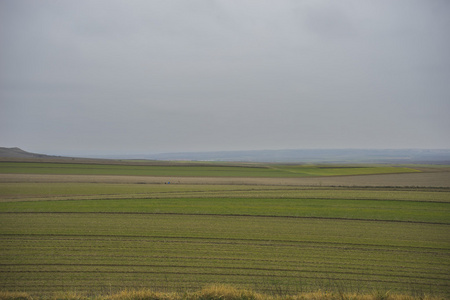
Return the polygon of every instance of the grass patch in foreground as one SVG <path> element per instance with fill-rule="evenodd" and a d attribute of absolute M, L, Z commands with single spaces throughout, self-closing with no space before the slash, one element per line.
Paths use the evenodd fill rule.
<path fill-rule="evenodd" d="M 211 285 L 205 287 L 200 290 L 191 292 L 186 291 L 182 292 L 160 292 L 149 289 L 131 290 L 127 290 L 108 295 L 102 295 L 88 296 L 81 293 L 73 292 L 55 292 L 52 296 L 48 297 L 31 296 L 30 294 L 23 292 L 0 292 L 0 300 L 35 300 L 42 299 L 75 300 L 142 300 L 146 299 L 175 300 L 276 300 L 280 299 L 305 300 L 341 300 L 345 299 L 362 300 L 441 300 L 446 298 L 438 296 L 420 295 L 392 294 L 389 292 L 375 291 L 369 294 L 353 293 L 348 293 L 340 291 L 334 292 L 321 291 L 300 293 L 292 295 L 274 294 L 266 294 L 258 293 L 250 289 L 240 289 L 232 286 L 224 285 Z"/>

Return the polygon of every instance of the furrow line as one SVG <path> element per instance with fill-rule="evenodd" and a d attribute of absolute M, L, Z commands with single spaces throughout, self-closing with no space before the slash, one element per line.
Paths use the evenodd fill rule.
<path fill-rule="evenodd" d="M 249 263 L 254 262 L 262 263 L 261 262 L 278 264 L 283 263 L 300 264 L 304 265 L 335 266 L 343 265 L 344 266 L 352 266 L 352 268 L 357 269 L 360 267 L 367 269 L 369 259 L 365 258 L 352 258 L 353 263 L 329 262 L 323 262 L 286 259 L 288 260 L 274 259 L 231 257 L 206 257 L 184 256 L 173 256 L 151 255 L 110 255 L 76 254 L 59 254 L 58 257 L 71 258 L 86 258 L 84 257 L 94 258 L 98 257 L 103 258 L 107 257 L 110 258 L 133 259 L 157 259 L 185 261 L 224 261 L 245 262 Z M 421 264 L 429 266 L 438 266 L 440 267 L 450 265 L 444 262 L 440 261 L 435 263 L 427 262 Z M 370 261 L 371 263 L 376 264 L 376 267 L 383 268 L 388 268 L 393 266 L 391 265 L 382 265 L 377 262 L 385 260 L 375 259 Z M 419 270 L 423 271 L 423 268 L 412 266 L 396 266 L 397 269 Z M 36 253 L 26 254 L 17 252 L 17 250 L 14 250 L 21 258 L 28 257 L 36 258 Z M 48 257 L 53 259 L 53 255 L 40 255 L 39 258 Z M 322 254 L 320 258 L 325 258 Z M 26 264 L 17 264 L 21 266 Z M 2 264 L 6 266 L 10 264 Z"/>
<path fill-rule="evenodd" d="M 241 238 L 231 238 L 233 237 L 222 238 L 194 236 L 189 237 L 185 236 L 160 236 L 140 235 L 92 234 L 88 235 L 78 234 L 42 234 L 38 233 L 34 234 L 23 234 L 5 233 L 0 235 L 0 237 L 21 237 L 25 236 L 38 237 L 58 237 L 93 238 L 113 239 L 124 242 L 123 238 L 128 239 L 124 241 L 134 241 L 136 239 L 159 240 L 163 240 L 164 243 L 181 243 L 179 242 L 185 243 L 186 241 L 205 244 L 231 244 L 265 246 L 269 247 L 271 246 L 298 247 L 302 245 L 320 245 L 320 249 L 324 247 L 335 249 L 352 247 L 352 250 L 373 251 L 397 252 L 402 251 L 402 252 L 425 253 L 435 254 L 437 252 L 433 252 L 430 250 L 444 251 L 448 252 L 448 248 L 423 247 L 392 245 L 383 246 L 383 245 L 372 244 L 350 243 L 315 241 L 284 240 Z M 362 248 L 354 248 L 356 247 L 364 247 Z M 386 249 L 388 248 L 396 248 L 394 249 Z"/>
<path fill-rule="evenodd" d="M 167 213 L 147 212 L 0 212 L 0 214 L 64 214 L 73 215 L 77 214 L 84 215 L 157 215 L 180 216 L 192 216 L 199 217 L 203 216 L 226 217 L 234 217 L 257 218 L 270 218 L 293 219 L 303 219 L 326 220 L 349 221 L 375 222 L 390 223 L 402 223 L 419 224 L 442 225 L 446 225 L 450 226 L 450 223 L 422 221 L 400 220 L 390 220 L 372 219 L 350 218 L 326 217 L 300 216 L 289 216 L 267 215 L 236 214 L 217 214 L 205 213 L 201 214 L 189 213 L 173 213 L 165 212 Z"/>
<path fill-rule="evenodd" d="M 1 271 L 5 274 L 9 274 L 22 273 L 20 274 L 34 273 L 65 274 L 63 273 L 75 274 L 159 274 L 164 275 L 168 274 L 175 275 L 190 275 L 227 276 L 250 277 L 257 277 L 264 278 L 262 277 L 276 278 L 299 278 L 299 274 L 292 275 L 278 274 L 259 274 L 237 273 L 224 273 L 202 272 L 184 272 L 162 271 L 101 271 L 97 270 L 93 271 L 75 271 L 71 270 L 70 272 L 60 270 L 46 271 L 48 270 L 24 271 L 10 271 Z M 329 280 L 331 275 L 353 275 L 358 276 L 357 278 L 347 279 L 349 280 L 367 282 L 378 282 L 404 284 L 404 283 L 409 281 L 387 280 L 383 280 L 377 279 L 375 280 L 362 278 L 362 276 L 373 276 L 397 278 L 401 277 L 403 278 L 427 280 L 446 280 L 441 278 L 405 276 L 391 275 L 383 275 L 347 272 L 327 272 L 323 271 L 319 272 L 315 271 L 299 271 L 296 273 L 312 273 L 327 274 L 327 277 L 309 276 L 300 276 L 300 278 L 321 279 Z M 436 286 L 443 286 L 448 287 L 448 284 L 442 284 L 434 281 L 425 284 Z M 345 278 L 340 277 L 339 280 L 344 280 Z"/>
<path fill-rule="evenodd" d="M 426 276 L 398 275 L 388 274 L 368 273 L 370 274 L 351 271 L 338 271 L 341 270 L 362 270 L 367 271 L 367 268 L 353 268 L 335 267 L 334 270 L 323 271 L 317 270 L 298 269 L 276 268 L 250 267 L 241 267 L 207 266 L 181 265 L 149 264 L 81 264 L 59 263 L 28 263 L 26 264 L 0 264 L 0 267 L 31 267 L 29 266 L 38 267 L 103 267 L 126 268 L 160 268 L 201 269 L 212 269 L 235 270 L 258 271 L 294 272 L 309 273 L 329 273 L 359 275 L 382 276 L 394 276 L 406 278 L 427 279 L 443 280 L 443 278 L 437 278 Z M 120 272 L 133 273 L 147 272 L 145 271 L 112 271 L 111 273 L 122 273 Z M 450 277 L 450 274 L 446 273 L 435 272 L 431 275 L 445 275 Z M 23 271 L 18 270 L 17 272 L 35 272 L 33 270 Z M 15 270 L 4 270 L 7 272 L 16 272 Z M 109 271 L 98 271 L 104 273 L 110 273 Z M 399 269 L 390 269 L 389 271 L 396 271 Z M 55 270 L 55 272 L 59 272 L 59 270 Z M 89 273 L 93 271 L 85 271 Z M 40 270 L 36 271 L 40 273 Z"/>

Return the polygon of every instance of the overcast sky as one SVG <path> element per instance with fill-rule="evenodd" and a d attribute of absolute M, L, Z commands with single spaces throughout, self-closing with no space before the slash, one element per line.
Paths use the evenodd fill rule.
<path fill-rule="evenodd" d="M 450 148 L 450 1 L 446 0 L 353 0 L 252 0 L 141 0 L 60 1 L 54 0 L 0 0 L 0 146 L 21 148 L 27 151 L 61 155 L 72 154 L 124 154 L 191 151 L 314 148 Z"/>

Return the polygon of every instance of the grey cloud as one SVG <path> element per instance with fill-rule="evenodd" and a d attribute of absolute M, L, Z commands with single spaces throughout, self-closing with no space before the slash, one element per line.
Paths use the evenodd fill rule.
<path fill-rule="evenodd" d="M 20 146 L 35 151 L 72 153 L 129 152 L 203 150 L 370 147 L 380 148 L 421 147 L 429 148 L 450 147 L 446 136 L 450 126 L 448 119 L 450 92 L 449 38 L 447 33 L 449 5 L 444 1 L 189 1 L 16 1 L 1 1 L 0 44 L 0 98 L 0 138 L 5 146 Z"/>

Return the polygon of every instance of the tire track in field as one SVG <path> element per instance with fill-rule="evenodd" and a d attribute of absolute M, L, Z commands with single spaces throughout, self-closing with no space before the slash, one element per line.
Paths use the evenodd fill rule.
<path fill-rule="evenodd" d="M 52 274 L 62 274 L 66 273 L 71 274 L 142 274 L 174 275 L 193 276 L 199 275 L 214 276 L 252 277 L 269 278 L 296 278 L 321 279 L 330 279 L 330 275 L 352 275 L 357 277 L 355 278 L 338 278 L 341 280 L 348 280 L 364 282 L 372 282 L 389 283 L 404 284 L 411 281 L 405 280 L 393 280 L 371 279 L 362 278 L 362 276 L 367 277 L 375 276 L 393 278 L 399 278 L 422 280 L 437 280 L 442 281 L 447 280 L 442 278 L 424 277 L 405 275 L 381 274 L 371 274 L 352 272 L 347 272 L 341 271 L 337 272 L 305 270 L 306 271 L 295 271 L 291 270 L 278 272 L 293 272 L 298 273 L 293 275 L 283 274 L 264 274 L 234 273 L 196 272 L 162 271 L 112 271 L 90 270 L 19 270 L 3 270 L 2 273 L 18 273 L 27 274 L 31 273 Z M 429 285 L 447 287 L 449 284 L 434 282 L 414 282 L 417 284 Z M 327 274 L 327 277 L 319 276 L 307 276 L 301 275 L 302 273 Z M 266 271 L 277 271 L 275 270 L 263 270 Z M 237 270 L 246 270 L 244 269 L 234 269 Z M 219 268 L 213 267 L 215 269 Z"/>
<path fill-rule="evenodd" d="M 93 274 L 155 274 L 194 275 L 226 276 L 257 277 L 269 277 L 298 278 L 299 274 L 290 275 L 284 274 L 276 274 L 272 273 L 268 274 L 248 273 L 226 273 L 204 272 L 191 272 L 169 271 L 166 270 L 162 271 L 112 271 L 108 270 L 104 271 L 100 270 L 31 270 L 3 270 L 2 273 L 70 273 L 68 274 L 76 273 L 85 274 L 83 273 Z M 234 268 L 226 267 L 226 269 L 239 271 L 240 270 L 246 271 L 250 270 L 259 271 L 265 271 L 286 272 L 322 274 L 335 275 L 352 275 L 359 276 L 355 279 L 347 279 L 349 280 L 374 282 L 375 281 L 395 283 L 404 283 L 409 281 L 376 280 L 366 279 L 361 279 L 360 276 L 371 277 L 371 276 L 386 277 L 411 279 L 422 280 L 436 280 L 445 281 L 445 278 L 439 278 L 418 276 L 391 274 L 372 274 L 344 271 L 327 271 L 305 270 L 288 270 L 266 269 Z M 300 276 L 303 278 L 320 279 L 328 278 L 330 277 L 306 276 Z M 225 269 L 225 267 L 199 267 L 199 269 Z M 181 269 L 194 268 L 196 267 L 184 266 L 176 266 Z M 442 285 L 433 281 L 432 285 Z M 77 265 L 69 265 L 74 267 Z"/>
<path fill-rule="evenodd" d="M 203 216 L 226 217 L 233 217 L 256 218 L 270 218 L 293 219 L 303 219 L 326 220 L 356 221 L 371 222 L 398 223 L 422 224 L 439 225 L 450 225 L 450 223 L 423 221 L 401 220 L 393 220 L 371 219 L 352 218 L 338 217 L 330 217 L 308 216 L 289 216 L 269 215 L 235 214 L 224 214 L 202 213 L 201 214 L 195 213 L 190 213 L 150 212 L 53 212 L 55 211 L 45 212 L 41 211 L 37 212 L 11 212 L 0 212 L 0 214 L 47 214 L 66 214 L 73 215 L 77 214 L 86 215 L 96 215 L 94 214 L 103 215 L 157 215 L 180 216 L 192 216 L 199 217 Z"/>
<path fill-rule="evenodd" d="M 288 188 L 286 189 L 272 189 L 250 190 L 237 190 L 187 191 L 165 191 L 153 193 L 111 194 L 104 194 L 94 195 L 90 194 L 80 195 L 49 195 L 22 198 L 23 196 L 8 197 L 0 198 L 1 202 L 26 202 L 49 201 L 66 201 L 107 200 L 125 200 L 132 199 L 136 200 L 143 199 L 168 199 L 173 198 L 177 199 L 188 198 L 201 198 L 208 197 L 228 199 L 244 198 L 267 199 L 293 199 L 328 200 L 343 200 L 366 201 L 399 201 L 406 202 L 429 203 L 450 203 L 450 201 L 444 200 L 421 200 L 400 198 L 396 199 L 365 198 L 337 197 L 327 197 L 301 196 L 297 195 L 291 196 L 263 196 L 251 197 L 255 195 L 233 195 L 223 196 L 223 193 L 245 192 L 250 194 L 264 192 L 281 192 L 302 191 L 294 188 Z M 436 190 L 432 192 L 448 192 L 447 188 L 446 190 Z M 353 189 L 343 188 L 344 191 L 349 190 L 354 191 L 359 189 Z M 327 189 L 325 188 L 322 190 L 334 190 L 331 188 Z M 305 191 L 311 191 L 311 189 L 305 189 Z M 400 189 L 394 189 L 394 191 L 400 191 Z M 406 188 L 405 191 L 412 191 Z M 333 189 L 340 189 L 338 187 Z"/>
<path fill-rule="evenodd" d="M 276 260 L 270 259 L 254 259 L 242 258 L 216 257 L 188 257 L 190 256 L 183 257 L 173 256 L 175 257 L 159 256 L 133 256 L 107 255 L 107 257 L 122 258 L 136 258 L 138 262 L 141 259 L 160 259 L 177 262 L 184 261 L 188 261 L 192 262 L 197 261 L 201 262 L 204 261 L 212 261 L 229 263 L 230 261 L 235 263 L 239 262 L 243 264 L 265 263 L 268 265 L 273 265 L 288 264 L 301 266 L 307 268 L 315 266 L 318 267 L 333 267 L 337 269 L 342 269 L 345 267 L 348 269 L 358 270 L 362 269 L 367 270 L 368 266 L 374 267 L 378 269 L 384 269 L 392 271 L 396 271 L 399 270 L 412 272 L 419 271 L 423 272 L 426 267 L 427 273 L 431 273 L 444 275 L 448 275 L 448 272 L 442 273 L 442 269 L 448 268 L 450 265 L 440 262 L 433 263 L 427 262 L 422 264 L 427 267 L 403 266 L 396 265 L 394 270 L 392 265 L 384 265 L 379 263 L 386 260 L 382 259 L 369 260 L 361 258 L 356 259 L 352 258 L 352 263 L 340 263 L 335 261 L 327 262 L 320 262 L 314 261 L 312 257 L 308 260 L 296 260 L 288 259 L 284 260 L 280 259 Z M 72 255 L 58 255 L 59 258 L 76 258 L 82 260 L 87 257 L 91 258 L 96 256 L 85 254 L 74 254 Z M 21 254 L 21 257 L 31 257 L 36 258 L 36 254 L 25 255 Z M 414 261 L 406 262 L 401 262 L 410 264 Z M 97 257 L 105 257 L 97 255 Z M 42 259 L 42 256 L 38 257 Z"/>
<path fill-rule="evenodd" d="M 172 260 L 185 261 L 189 260 L 194 261 L 198 260 L 201 261 L 220 261 L 243 262 L 261 262 L 277 264 L 284 263 L 307 265 L 336 266 L 336 265 L 349 266 L 354 266 L 354 270 L 362 267 L 367 269 L 367 258 L 352 258 L 353 263 L 327 262 L 310 262 L 311 257 L 307 260 L 298 260 L 288 259 L 284 260 L 280 259 L 248 258 L 238 257 L 222 257 L 200 256 L 178 256 L 156 255 L 115 255 L 108 254 L 107 257 L 121 258 L 130 259 L 128 258 L 137 259 L 157 259 Z M 87 257 L 91 258 L 98 257 L 104 258 L 104 255 L 83 254 L 59 254 L 58 257 L 68 257 L 66 258 L 79 257 L 83 258 Z M 371 262 L 376 263 L 376 267 L 380 268 L 392 268 L 392 265 L 387 265 L 379 264 L 379 262 L 385 262 L 385 259 L 372 259 Z M 394 266 L 398 269 L 419 270 L 423 270 L 423 268 L 411 266 Z M 433 263 L 428 262 L 422 264 L 430 266 L 439 266 L 448 265 L 444 262 Z M 35 257 L 36 253 L 30 254 L 19 253 L 21 257 Z M 136 247 L 131 247 L 128 249 L 139 249 Z M 361 263 L 355 263 L 354 261 L 363 262 Z M 320 254 L 321 259 L 325 257 Z M 54 255 L 48 255 L 52 257 Z"/>
<path fill-rule="evenodd" d="M 421 276 L 406 275 L 379 273 L 369 273 L 350 271 L 339 271 L 347 268 L 339 267 L 332 271 L 327 271 L 304 269 L 273 268 L 253 267 L 235 267 L 213 266 L 200 266 L 177 264 L 172 264 L 168 265 L 162 264 L 92 264 L 88 263 L 84 264 L 56 263 L 27 263 L 25 264 L 0 264 L 0 267 L 28 267 L 32 266 L 37 267 L 87 267 L 91 268 L 100 267 L 127 268 L 167 268 L 190 269 L 216 269 L 231 270 L 258 271 L 281 272 L 312 273 L 322 273 L 356 275 L 360 275 L 386 277 L 397 277 L 421 279 L 440 280 L 446 280 L 446 278 L 439 277 Z M 111 270 L 101 271 L 97 270 L 87 272 L 118 273 L 134 273 L 159 272 L 157 271 L 109 271 Z M 4 270 L 4 272 L 35 272 L 35 270 L 24 270 L 26 271 L 18 270 Z M 449 273 L 436 273 L 432 275 L 445 275 L 449 277 Z M 43 271 L 44 272 L 53 272 L 52 270 L 37 270 L 37 272 Z M 355 270 L 365 270 L 368 268 L 352 268 Z M 54 270 L 54 272 L 61 272 L 60 270 Z M 391 269 L 390 272 L 396 271 L 395 269 Z M 61 271 L 64 272 L 73 272 L 72 271 Z M 224 273 L 214 273 L 219 275 Z M 78 272 L 85 272 L 83 271 L 75 271 Z M 161 273 L 165 273 L 162 270 Z"/>
<path fill-rule="evenodd" d="M 422 247 L 395 245 L 387 245 L 387 246 L 372 244 L 317 241 L 285 240 L 242 238 L 225 238 L 203 237 L 169 236 L 130 235 L 117 235 L 113 234 L 109 235 L 101 234 L 86 235 L 80 234 L 23 234 L 5 233 L 0 235 L 6 237 L 24 236 L 41 237 L 59 237 L 94 238 L 98 238 L 122 240 L 122 238 L 134 239 L 128 241 L 134 241 L 137 239 L 163 240 L 166 244 L 167 242 L 182 243 L 186 243 L 186 240 L 190 242 L 208 244 L 216 244 L 220 245 L 224 244 L 249 245 L 271 247 L 275 246 L 292 247 L 298 247 L 303 244 L 312 245 L 320 245 L 316 248 L 345 249 L 351 248 L 352 250 L 369 251 L 400 252 L 423 253 L 439 255 L 447 255 L 447 253 L 437 252 L 435 251 L 443 251 L 448 252 L 448 248 L 426 247 Z"/>
<path fill-rule="evenodd" d="M 131 259 L 156 259 L 179 260 L 207 260 L 226 261 L 255 262 L 304 264 L 309 265 L 313 264 L 326 265 L 349 265 L 357 267 L 366 266 L 369 261 L 373 265 L 385 268 L 392 267 L 392 265 L 379 264 L 386 261 L 383 259 L 376 259 L 358 258 L 352 257 L 352 263 L 344 263 L 342 264 L 334 262 L 316 262 L 312 263 L 311 260 L 316 259 L 317 255 L 300 260 L 284 259 L 261 259 L 236 257 L 186 256 L 149 255 L 138 255 L 108 254 L 107 257 Z M 348 247 L 338 247 L 311 245 L 308 246 L 302 245 L 301 249 L 330 249 L 349 251 Z M 59 254 L 59 257 L 71 258 L 75 257 L 83 259 L 85 257 L 93 258 L 96 257 L 104 257 L 103 255 L 81 254 Z M 438 271 L 444 266 L 450 266 L 450 264 L 441 261 L 437 263 L 427 262 L 421 263 L 430 267 L 439 266 Z M 18 254 L 16 249 L 12 250 L 6 246 L 6 242 L 10 241 L 14 241 L 18 239 L 3 239 L 4 249 L 13 251 Z M 79 239 L 62 238 L 52 239 L 46 241 L 78 241 Z M 415 270 L 422 270 L 422 267 L 402 266 L 397 266 L 397 268 Z M 132 247 L 128 247 L 129 251 L 144 250 L 148 248 L 146 246 Z M 42 238 L 22 238 L 19 240 L 34 241 L 42 242 Z M 81 252 L 90 246 L 81 246 L 77 245 L 74 249 Z M 29 253 L 25 254 L 21 252 L 21 257 L 34 257 L 36 253 Z M 163 241 L 164 244 L 171 243 L 187 243 L 184 241 Z M 114 242 L 135 242 L 135 240 L 126 239 L 128 240 L 121 239 Z M 407 253 L 413 253 L 430 254 L 424 251 L 407 251 Z M 112 242 L 110 238 L 104 239 L 96 239 L 91 241 L 103 241 Z M 364 252 L 373 251 L 380 251 L 376 248 L 374 249 L 364 249 Z M 357 251 L 361 252 L 361 249 L 352 247 L 350 251 Z M 28 247 L 28 249 L 39 251 L 39 248 Z M 140 240 L 140 243 L 155 243 L 153 242 Z M 320 255 L 321 259 L 331 258 L 328 256 Z M 67 246 L 60 247 L 56 249 L 66 249 Z M 293 247 L 290 245 L 281 245 L 284 247 Z M 212 244 L 207 242 L 199 242 L 203 244 Z M 412 263 L 407 261 L 402 260 L 403 263 Z M 446 253 L 439 253 L 443 256 L 446 256 Z M 293 255 L 287 255 L 286 257 L 291 258 Z M 406 252 L 405 250 L 395 252 Z M 256 247 L 261 245 L 254 244 Z M 44 254 L 40 257 L 46 257 Z M 433 252 L 432 254 L 437 255 Z"/>

